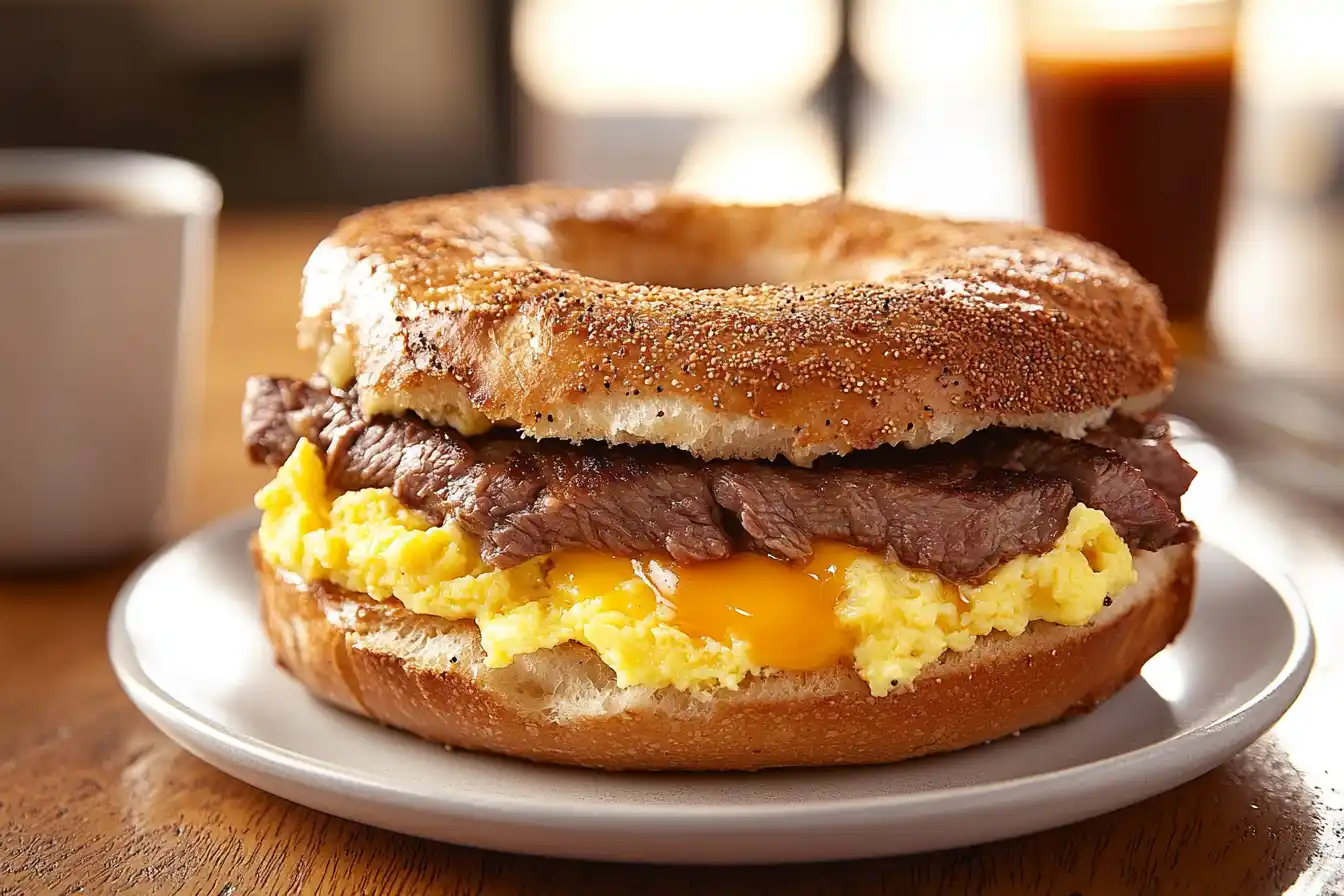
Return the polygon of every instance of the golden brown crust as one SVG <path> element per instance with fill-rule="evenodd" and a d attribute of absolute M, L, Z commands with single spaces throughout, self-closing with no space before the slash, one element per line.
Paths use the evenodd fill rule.
<path fill-rule="evenodd" d="M 413 614 L 325 584 L 310 585 L 270 569 L 254 549 L 261 584 L 263 617 L 279 663 L 320 697 L 346 709 L 445 744 L 547 762 L 615 769 L 752 769 L 771 766 L 879 763 L 962 748 L 1090 709 L 1139 674 L 1144 663 L 1176 637 L 1189 614 L 1194 584 L 1193 546 L 1183 544 L 1150 556 L 1141 566 L 1149 575 L 1087 627 L 1035 623 L 1021 637 L 990 636 L 964 654 L 954 654 L 927 668 L 911 688 L 875 699 L 851 668 L 770 676 L 702 703 L 672 689 L 629 694 L 614 686 L 614 678 L 589 649 L 572 644 L 520 659 L 506 669 L 484 669 L 475 625 Z M 558 716 L 547 690 L 567 690 L 564 718 Z"/>
<path fill-rule="evenodd" d="M 1138 411 L 1158 403 L 1172 385 L 1174 349 L 1157 290 L 1111 252 L 1079 238 L 1016 224 L 931 219 L 838 200 L 779 207 L 726 206 L 651 190 L 593 191 L 530 185 L 374 207 L 348 218 L 316 249 L 306 269 L 300 342 L 319 350 L 326 374 L 358 385 L 366 411 L 412 411 L 470 432 L 515 422 L 533 436 L 672 444 L 706 457 L 789 457 L 803 464 L 819 455 L 887 444 L 952 440 L 989 425 L 1035 426 L 1075 437 L 1119 407 Z"/>

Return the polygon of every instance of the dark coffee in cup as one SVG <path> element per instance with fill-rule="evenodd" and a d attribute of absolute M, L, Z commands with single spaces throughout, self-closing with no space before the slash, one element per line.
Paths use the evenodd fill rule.
<path fill-rule="evenodd" d="M 116 214 L 129 210 L 114 197 L 86 193 L 23 190 L 10 192 L 0 190 L 0 217 L 27 215 L 72 214 Z"/>
<path fill-rule="evenodd" d="M 1138 60 L 1027 60 L 1027 83 L 1043 214 L 1048 226 L 1081 234 L 1109 246 L 1160 287 L 1171 319 L 1191 323 L 1202 319 L 1211 286 L 1223 197 L 1234 78 L 1231 53 L 1198 57 Z"/>
<path fill-rule="evenodd" d="M 1205 322 L 1219 242 L 1234 104 L 1237 4 L 1220 0 L 1136 4 L 1132 7 L 1081 0 L 1027 0 L 1025 26 L 1024 65 L 1042 216 L 1047 227 L 1080 234 L 1110 247 L 1160 288 L 1178 340 L 1188 352 L 1205 347 Z"/>

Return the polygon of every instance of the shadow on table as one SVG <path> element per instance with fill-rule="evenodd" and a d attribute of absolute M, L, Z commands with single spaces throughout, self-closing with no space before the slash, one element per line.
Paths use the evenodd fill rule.
<path fill-rule="evenodd" d="M 485 877 L 498 883 L 500 892 L 534 892 L 539 885 L 548 893 L 632 892 L 652 894 L 769 892 L 775 894 L 822 892 L 869 893 L 951 893 L 1014 892 L 1084 894 L 1172 892 L 1281 893 L 1308 871 L 1321 839 L 1318 797 L 1270 741 L 1256 744 L 1221 767 L 1180 788 L 1140 804 L 1069 827 L 979 847 L 911 857 L 845 863 L 755 868 L 633 867 L 517 858 L 448 847 L 457 866 L 472 852 Z"/>
<path fill-rule="evenodd" d="M 47 831 L 45 837 L 21 837 L 20 868 L 44 855 L 42 888 L 15 892 L 46 891 L 59 879 L 92 892 L 328 893 L 567 894 L 629 893 L 704 896 L 746 893 L 805 894 L 1031 893 L 1035 894 L 1280 893 L 1298 881 L 1304 893 L 1340 892 L 1343 830 L 1329 828 L 1327 809 L 1341 802 L 1341 785 L 1319 763 L 1300 771 L 1272 736 L 1260 741 L 1219 768 L 1175 790 L 1136 805 L 1076 825 L 979 847 L 884 860 L 787 866 L 711 868 L 601 864 L 507 855 L 415 839 L 335 818 L 261 793 L 189 756 L 119 705 L 109 675 L 96 689 L 82 679 L 68 684 L 86 690 L 87 719 L 64 719 L 75 728 L 25 744 L 46 759 L 29 767 L 29 780 L 3 800 L 19 831 Z M 108 844 L 131 845 L 109 861 Z M 58 718 L 36 723 L 54 731 Z"/>
<path fill-rule="evenodd" d="M 419 869 L 423 879 L 454 881 L 448 892 L 577 894 L 606 893 L 674 894 L 805 893 L 989 893 L 1080 894 L 1196 892 L 1279 894 L 1299 880 L 1330 871 L 1312 867 L 1313 858 L 1323 857 L 1322 837 L 1338 840 L 1340 832 L 1323 832 L 1319 797 L 1270 739 L 1258 743 L 1200 779 L 1135 806 L 1068 827 L 980 847 L 890 859 L 812 865 L 713 868 L 599 864 L 514 856 L 431 843 L 341 822 L 359 841 L 362 856 L 399 855 L 398 864 Z M 1328 881 L 1308 884 L 1306 892 L 1322 892 Z"/>

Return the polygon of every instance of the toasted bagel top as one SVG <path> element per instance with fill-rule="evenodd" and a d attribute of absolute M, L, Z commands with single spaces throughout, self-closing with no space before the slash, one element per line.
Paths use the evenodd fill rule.
<path fill-rule="evenodd" d="M 1172 386 L 1175 350 L 1158 291 L 1108 249 L 1072 236 L 1018 224 L 928 218 L 835 199 L 790 206 L 732 206 L 654 189 L 587 190 L 533 185 L 416 200 L 371 208 L 347 218 L 316 249 L 304 270 L 300 344 L 318 350 L 321 372 L 341 387 L 356 387 L 365 413 L 413 413 L 471 435 L 494 426 L 517 426 L 531 436 L 666 444 L 706 457 L 786 458 L 803 465 L 822 455 L 892 444 L 925 445 L 996 425 L 1040 428 L 1076 438 L 1119 408 L 1134 413 L 1158 404 Z"/>

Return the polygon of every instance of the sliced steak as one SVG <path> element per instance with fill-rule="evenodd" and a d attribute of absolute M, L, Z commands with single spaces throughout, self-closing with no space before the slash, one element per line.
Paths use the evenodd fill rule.
<path fill-rule="evenodd" d="M 718 466 L 712 473 L 714 496 L 720 505 L 739 519 L 750 549 L 795 560 L 809 556 L 815 539 L 830 539 L 881 552 L 890 552 L 907 567 L 934 570 L 952 580 L 978 580 L 1004 560 L 1026 553 L 1042 554 L 1060 537 L 1075 499 L 1070 485 L 1061 479 L 986 469 L 966 476 L 963 465 L 922 465 L 899 470 L 841 468 L 823 472 L 745 463 Z"/>
<path fill-rule="evenodd" d="M 1151 486 L 1139 469 L 1131 465 L 1117 452 L 1086 441 L 1070 440 L 1048 433 L 1017 431 L 991 431 L 969 439 L 963 449 L 972 451 L 986 464 L 1007 469 L 1061 477 L 1069 482 L 1076 500 L 1105 513 L 1118 534 L 1134 549 L 1157 550 L 1168 545 L 1187 542 L 1195 536 L 1195 529 L 1169 502 L 1168 498 Z"/>
<path fill-rule="evenodd" d="M 887 554 L 909 567 L 934 571 L 952 580 L 974 581 L 1009 557 L 1046 551 L 1062 533 L 1071 506 L 1079 500 L 1104 512 L 1132 547 L 1151 550 L 1193 537 L 1193 527 L 1119 450 L 1042 434 L 1008 430 L 992 431 L 953 446 L 876 451 L 825 462 L 810 470 L 766 462 L 701 462 L 672 449 L 535 441 L 496 432 L 469 441 L 450 429 L 430 426 L 413 416 L 363 418 L 353 395 L 313 383 L 255 377 L 248 382 L 243 427 L 250 458 L 278 467 L 303 436 L 325 452 L 328 480 L 335 489 L 391 488 L 398 499 L 438 522 L 450 518 L 481 539 L 484 560 L 501 569 L 556 550 L 584 547 L 624 557 L 663 552 L 682 562 L 718 559 L 740 549 L 793 559 L 808 557 L 816 540 L 833 539 Z M 1114 437 L 1140 443 L 1154 440 L 1118 434 Z M 1141 444 L 1132 453 L 1163 451 Z"/>
<path fill-rule="evenodd" d="M 251 462 L 276 467 L 288 459 L 301 435 L 317 443 L 320 426 L 315 429 L 304 422 L 330 415 L 341 402 L 330 392 L 300 381 L 254 376 L 246 382 L 242 416 L 244 443 Z"/>
<path fill-rule="evenodd" d="M 671 451 L 634 449 L 601 451 L 560 444 L 550 446 L 508 435 L 495 435 L 470 443 L 451 429 L 430 426 L 413 417 L 362 419 L 352 396 L 335 392 L 321 385 L 254 376 L 246 387 L 244 430 L 249 456 L 254 462 L 279 466 L 303 436 L 325 452 L 328 482 L 335 489 L 391 488 L 398 500 L 427 514 L 435 523 L 451 517 L 482 539 L 482 558 L 495 567 L 509 567 L 539 555 L 566 548 L 587 547 L 625 556 L 661 552 L 683 561 L 720 559 L 731 554 L 734 544 L 722 524 L 703 471 Z"/>
<path fill-rule="evenodd" d="M 472 494 L 460 503 L 459 523 L 482 538 L 482 557 L 493 566 L 506 567 L 555 550 L 585 547 L 621 556 L 663 552 L 681 561 L 720 559 L 731 554 L 734 546 L 723 525 L 704 476 L 689 463 L 664 459 L 659 451 L 592 451 L 573 446 L 547 445 L 538 450 L 537 443 L 515 440 L 516 449 L 502 462 L 478 462 L 459 482 Z"/>
<path fill-rule="evenodd" d="M 277 467 L 288 458 L 300 438 L 306 438 L 325 452 L 328 482 L 338 490 L 397 487 L 398 498 L 441 519 L 445 506 L 435 506 L 433 485 L 464 474 L 472 465 L 473 451 L 467 441 L 451 429 L 430 426 L 414 417 L 364 419 L 353 397 L 319 383 L 254 376 L 247 381 L 244 404 L 244 441 L 251 461 Z"/>
<path fill-rule="evenodd" d="M 1129 464 L 1139 470 L 1147 483 L 1159 492 L 1175 512 L 1180 513 L 1181 499 L 1195 478 L 1196 472 L 1181 456 L 1169 439 L 1169 431 L 1166 421 L 1159 417 L 1143 420 L 1117 416 L 1111 424 L 1087 434 L 1086 441 L 1116 452 Z"/>

